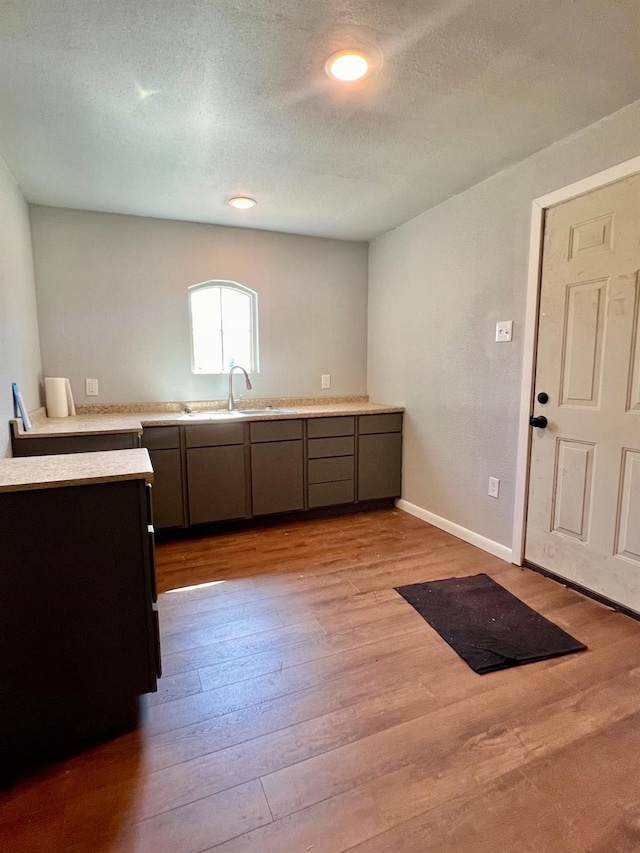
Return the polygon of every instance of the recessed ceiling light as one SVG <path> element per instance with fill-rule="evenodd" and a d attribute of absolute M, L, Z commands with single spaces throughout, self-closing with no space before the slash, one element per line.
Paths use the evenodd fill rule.
<path fill-rule="evenodd" d="M 325 68 L 328 75 L 340 81 L 346 82 L 350 82 L 358 80 L 365 76 L 369 70 L 369 60 L 363 53 L 357 50 L 352 49 L 341 51 L 332 55 L 327 61 Z"/>
<path fill-rule="evenodd" d="M 243 210 L 248 209 L 253 207 L 257 204 L 256 200 L 248 197 L 239 196 L 229 199 L 229 204 L 234 208 Z"/>

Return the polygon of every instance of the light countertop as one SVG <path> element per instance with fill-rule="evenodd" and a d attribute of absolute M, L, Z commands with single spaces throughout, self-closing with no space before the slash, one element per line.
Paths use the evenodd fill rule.
<path fill-rule="evenodd" d="M 128 449 L 122 450 L 0 459 L 0 492 L 19 491 L 93 484 L 125 480 L 144 479 L 147 484 L 153 482 L 153 471 L 147 449 Z"/>
<path fill-rule="evenodd" d="M 112 433 L 142 433 L 144 427 L 228 422 L 233 421 L 271 420 L 353 415 L 364 415 L 403 412 L 403 407 L 371 403 L 362 399 L 335 399 L 331 401 L 316 401 L 312 404 L 300 404 L 295 400 L 281 400 L 273 401 L 277 408 L 289 409 L 286 413 L 278 412 L 258 415 L 242 414 L 242 407 L 236 417 L 220 419 L 213 416 L 210 420 L 202 414 L 203 404 L 194 404 L 198 410 L 194 415 L 184 415 L 181 411 L 161 409 L 161 405 L 176 407 L 180 404 L 158 404 L 158 411 L 105 411 L 94 414 L 81 414 L 71 417 L 55 419 L 46 417 L 41 409 L 32 418 L 32 430 L 24 432 L 21 421 L 16 419 L 11 422 L 14 436 L 19 439 Z M 248 408 L 265 406 L 265 401 L 245 399 L 241 405 Z M 209 408 L 223 409 L 218 401 Z"/>

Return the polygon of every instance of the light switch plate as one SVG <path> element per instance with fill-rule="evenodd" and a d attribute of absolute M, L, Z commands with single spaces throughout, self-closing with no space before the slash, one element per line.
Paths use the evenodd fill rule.
<path fill-rule="evenodd" d="M 509 342 L 512 340 L 513 328 L 513 320 L 507 321 L 499 321 L 496 325 L 496 331 L 495 342 Z"/>
<path fill-rule="evenodd" d="M 99 396 L 98 383 L 98 379 L 93 379 L 87 378 L 85 381 L 85 392 L 86 396 Z"/>
<path fill-rule="evenodd" d="M 321 388 L 324 389 L 330 389 L 331 385 L 331 376 L 329 375 L 321 375 Z"/>

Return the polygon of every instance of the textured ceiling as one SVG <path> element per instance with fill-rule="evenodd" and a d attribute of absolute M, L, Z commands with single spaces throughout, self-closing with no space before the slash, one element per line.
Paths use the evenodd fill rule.
<path fill-rule="evenodd" d="M 29 201 L 49 205 L 254 227 L 350 239 L 368 240 L 512 163 L 640 98 L 639 0 L 227 0 L 0 0 L 0 148 Z M 345 89 L 323 74 L 324 59 L 334 50 L 357 45 L 370 49 L 384 60 L 377 75 Z M 247 213 L 226 206 L 229 196 L 243 193 L 257 197 L 260 206 Z"/>

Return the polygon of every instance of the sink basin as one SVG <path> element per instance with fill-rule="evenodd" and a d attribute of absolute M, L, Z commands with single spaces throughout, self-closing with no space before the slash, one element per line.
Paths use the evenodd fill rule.
<path fill-rule="evenodd" d="M 275 408 L 261 408 L 259 409 L 247 409 L 234 411 L 222 410 L 203 411 L 187 413 L 183 414 L 183 417 L 193 420 L 217 420 L 236 419 L 244 417 L 266 416 L 276 414 L 295 414 L 294 410 Z"/>
<path fill-rule="evenodd" d="M 202 411 L 186 413 L 182 413 L 182 417 L 190 419 L 203 420 L 211 420 L 237 418 L 240 416 L 240 412 L 232 412 L 225 410 L 215 410 L 213 411 Z"/>
<path fill-rule="evenodd" d="M 268 408 L 254 409 L 248 409 L 240 410 L 239 414 L 252 416 L 259 415 L 282 414 L 295 414 L 295 410 L 284 409 L 272 407 L 266 407 Z"/>

